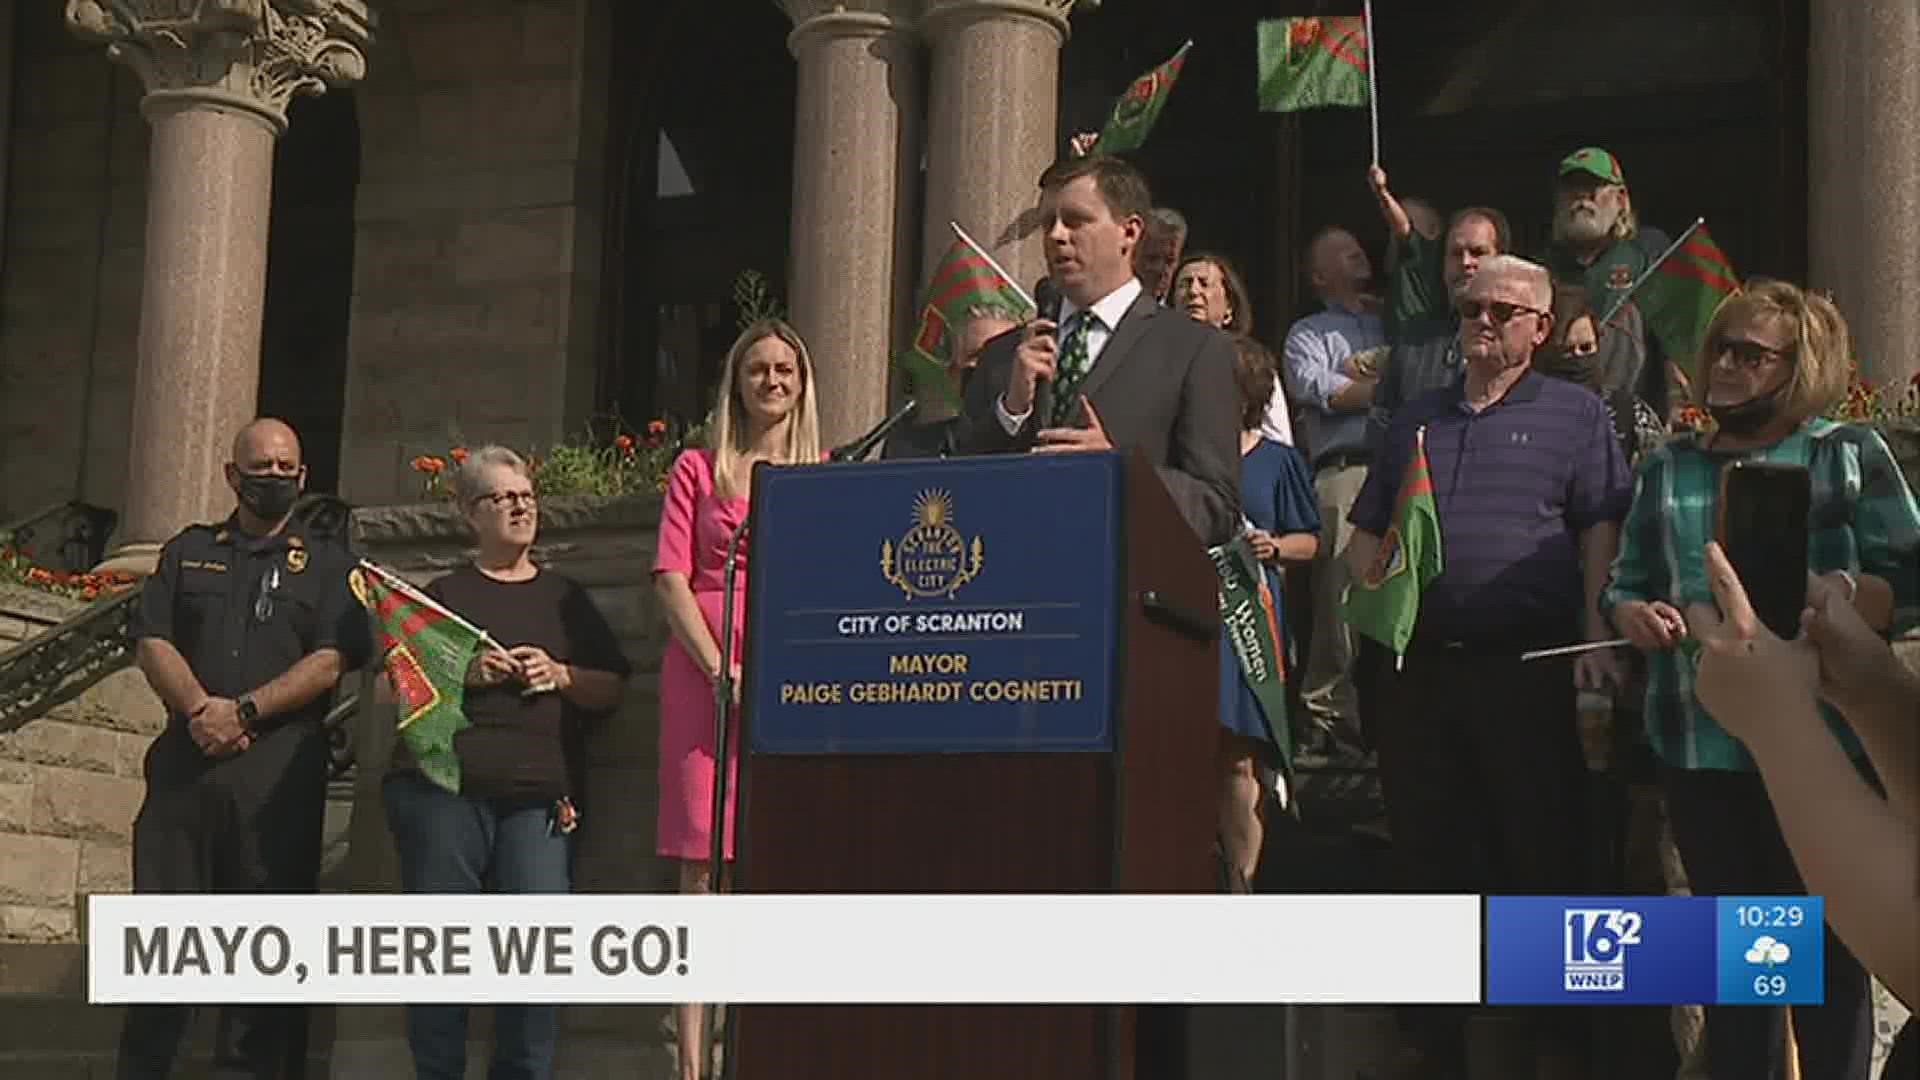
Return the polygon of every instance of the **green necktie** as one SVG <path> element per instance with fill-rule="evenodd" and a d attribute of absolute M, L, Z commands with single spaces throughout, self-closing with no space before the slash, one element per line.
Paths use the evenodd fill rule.
<path fill-rule="evenodd" d="M 1091 310 L 1084 310 L 1074 315 L 1064 340 L 1058 365 L 1052 409 L 1051 426 L 1060 427 L 1067 423 L 1077 402 L 1078 390 L 1091 366 L 1088 343 L 1089 327 L 1099 319 Z"/>

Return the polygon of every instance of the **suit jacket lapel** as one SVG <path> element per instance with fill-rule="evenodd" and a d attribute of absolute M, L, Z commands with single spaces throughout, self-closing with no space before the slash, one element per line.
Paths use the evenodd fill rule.
<path fill-rule="evenodd" d="M 1088 375 L 1077 392 L 1091 399 L 1125 360 L 1128 353 L 1145 334 L 1153 319 L 1164 316 L 1164 312 L 1149 294 L 1143 290 L 1114 329 Z"/>

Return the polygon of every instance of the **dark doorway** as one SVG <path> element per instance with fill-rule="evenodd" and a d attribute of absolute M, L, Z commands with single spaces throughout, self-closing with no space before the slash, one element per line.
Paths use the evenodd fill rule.
<path fill-rule="evenodd" d="M 614 3 L 611 10 L 613 59 L 609 91 L 609 229 L 598 407 L 633 428 L 655 418 L 697 423 L 710 408 L 720 364 L 738 331 L 733 291 L 743 272 L 757 273 L 774 299 L 786 296 L 796 68 L 785 42 L 792 24 L 775 4 L 734 4 L 722 20 L 691 0 L 660 0 L 651 4 Z"/>
<path fill-rule="evenodd" d="M 1806 0 L 1674 0 L 1634 15 L 1571 0 L 1463 0 L 1446 4 L 1378 4 L 1375 10 L 1383 165 L 1397 194 L 1425 196 L 1444 210 L 1477 203 L 1499 207 L 1513 219 L 1520 253 L 1535 254 L 1545 242 L 1553 171 L 1560 158 L 1584 144 L 1604 146 L 1621 160 L 1640 220 L 1673 236 L 1703 216 L 1739 273 L 1803 278 L 1806 270 Z M 1062 136 L 1099 128 L 1116 93 L 1191 37 L 1196 44 L 1148 145 L 1130 156 L 1150 175 L 1158 202 L 1183 210 L 1193 227 L 1188 247 L 1218 249 L 1241 265 L 1257 298 L 1258 334 L 1276 345 L 1292 320 L 1313 306 L 1292 270 L 1300 244 L 1321 224 L 1351 227 L 1379 262 L 1386 234 L 1364 180 L 1370 154 L 1367 110 L 1338 108 L 1282 116 L 1256 111 L 1255 23 L 1283 15 L 1358 13 L 1359 0 L 1218 0 L 1204 5 L 1112 4 L 1077 18 L 1063 59 Z"/>
<path fill-rule="evenodd" d="M 289 128 L 276 144 L 259 391 L 259 413 L 284 419 L 299 433 L 309 471 L 309 491 L 338 492 L 355 246 L 354 200 L 360 172 L 360 144 L 355 99 L 351 91 L 331 91 L 321 96 L 296 98 L 289 110 Z"/>

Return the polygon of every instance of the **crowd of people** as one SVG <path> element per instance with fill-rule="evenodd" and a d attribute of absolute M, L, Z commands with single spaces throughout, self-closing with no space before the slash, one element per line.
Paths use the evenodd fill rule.
<path fill-rule="evenodd" d="M 1846 387 L 1852 353 L 1844 318 L 1827 298 L 1783 281 L 1750 281 L 1716 311 L 1698 357 L 1669 357 L 1638 316 L 1628 289 L 1665 244 L 1640 227 L 1617 159 L 1588 147 L 1559 163 L 1550 249 L 1522 259 L 1504 214 L 1478 205 L 1443 215 L 1368 175 L 1391 238 L 1383 289 L 1353 232 L 1329 226 L 1305 244 L 1302 263 L 1321 308 L 1291 325 L 1278 352 L 1257 340 L 1248 283 L 1225 255 L 1188 251 L 1184 217 L 1153 205 L 1146 177 L 1119 157 L 1083 151 L 1047 169 L 1034 215 L 1048 268 L 1040 314 L 978 308 L 956 332 L 949 363 L 961 406 L 925 409 L 889 441 L 889 456 L 1135 450 L 1146 454 L 1202 544 L 1244 539 L 1277 595 L 1305 575 L 1308 623 L 1282 633 L 1299 683 L 1299 735 L 1378 762 L 1400 883 L 1408 891 L 1556 895 L 1649 891 L 1597 871 L 1590 773 L 1599 766 L 1578 721 L 1580 693 L 1612 702 L 1612 761 L 1638 746 L 1685 876 L 1653 887 L 1829 896 L 1824 1005 L 1781 1008 L 1710 1009 L 1690 1068 L 1723 1080 L 1781 1077 L 1790 1045 L 1807 1080 L 1866 1080 L 1872 1035 L 1868 971 L 1908 1003 L 1920 1003 L 1914 880 L 1920 807 L 1920 683 L 1886 644 L 1920 618 L 1920 508 L 1886 445 L 1874 431 L 1821 418 Z M 153 749 L 133 845 L 140 891 L 312 890 L 324 778 L 323 692 L 369 658 L 363 616 L 345 586 L 345 551 L 293 513 L 305 474 L 296 435 L 274 420 L 241 431 L 227 475 L 238 504 L 226 523 L 191 528 L 168 544 L 134 623 L 140 664 L 171 714 Z M 470 669 L 461 794 L 435 787 L 400 753 L 384 789 L 408 891 L 565 892 L 581 787 L 581 732 L 620 704 L 629 666 L 580 586 L 531 561 L 539 508 L 525 461 L 489 446 L 460 463 L 453 488 L 478 550 L 430 593 L 497 639 Z M 745 553 L 725 650 L 728 543 L 747 514 L 755 466 L 821 462 L 816 380 L 806 343 L 789 324 L 766 318 L 745 329 L 724 361 L 709 441 L 672 464 L 652 574 L 670 635 L 660 679 L 659 852 L 686 893 L 724 889 L 709 872 L 717 774 L 713 694 L 744 634 Z M 1717 476 L 1740 460 L 1800 465 L 1812 476 L 1806 632 L 1788 642 L 1759 624 L 1714 536 Z M 1218 844 L 1234 887 L 1254 881 L 1285 742 L 1222 643 Z M 1446 567 L 1425 589 L 1412 639 L 1400 655 L 1348 629 L 1342 597 L 1386 558 L 1401 479 L 1416 452 L 1429 463 Z M 285 1012 L 231 1009 L 216 1064 L 235 1075 L 276 1075 L 302 1048 Z M 1538 1077 L 1599 1077 L 1592 1011 L 1562 1008 L 1527 1016 Z M 1407 1009 L 1406 1077 L 1467 1077 L 1466 1010 Z M 551 1076 L 556 1028 L 551 1006 L 501 1010 L 492 1076 Z M 407 1028 L 418 1077 L 465 1076 L 466 1010 L 418 1004 Z M 179 1007 L 134 1009 L 123 1043 L 121 1076 L 165 1076 L 186 1020 Z M 705 1075 L 705 1010 L 688 1004 L 676 1014 L 682 1080 Z M 1710 434 L 1672 434 L 1678 390 L 1716 420 Z M 1619 638 L 1633 645 L 1529 660 L 1528 652 Z M 719 813 L 732 849 L 732 800 Z"/>
<path fill-rule="evenodd" d="M 1639 222 L 1619 159 L 1600 147 L 1575 150 L 1551 174 L 1554 214 L 1548 247 L 1523 259 L 1500 209 L 1471 205 L 1443 215 L 1423 200 L 1396 197 L 1378 165 L 1366 175 L 1391 239 L 1382 276 L 1351 229 L 1327 226 L 1305 244 L 1302 267 L 1321 307 L 1287 329 L 1277 366 L 1254 334 L 1250 288 L 1230 258 L 1187 248 L 1185 217 L 1147 202 L 1144 179 L 1080 136 L 1073 161 L 1048 170 L 1038 217 L 1050 274 L 1039 290 L 1067 289 L 1066 317 L 1030 320 L 994 307 L 976 310 L 950 363 L 969 405 L 896 436 L 892 455 L 1055 448 L 1072 437 L 1040 429 L 1022 443 L 1006 421 L 1080 349 L 1067 320 L 1076 309 L 1136 318 L 1141 295 L 1216 330 L 1233 345 L 1232 376 L 1240 395 L 1239 522 L 1279 593 L 1293 582 L 1306 643 L 1294 737 L 1325 755 L 1377 762 L 1400 885 L 1410 890 L 1521 894 L 1807 893 L 1809 881 L 1754 751 L 1699 686 L 1699 641 L 1684 610 L 1715 601 L 1710 570 L 1719 474 L 1736 461 L 1797 464 L 1812 476 L 1808 566 L 1815 598 L 1836 596 L 1884 644 L 1920 617 L 1920 509 L 1889 448 L 1873 430 L 1822 418 L 1846 391 L 1854 357 L 1844 318 L 1828 297 L 1782 281 L 1751 280 L 1717 309 L 1698 356 L 1674 356 L 1648 327 L 1631 291 L 1671 242 Z M 1884 892 L 1827 933 L 1824 1005 L 1674 1011 L 1679 1077 L 1783 1077 L 1791 1053 L 1799 1076 L 1865 1080 L 1873 1048 L 1869 971 L 1906 971 L 1860 911 L 1898 918 L 1899 899 Z M 1425 590 L 1412 641 L 1400 656 L 1349 629 L 1342 608 L 1353 581 L 1372 573 L 1414 448 L 1430 463 L 1446 568 Z M 1220 844 L 1229 869 L 1243 886 L 1257 869 L 1277 743 L 1223 644 Z M 1467 1076 L 1466 1015 L 1458 1010 L 1406 1009 L 1406 1076 Z M 1607 1036 L 1580 1009 L 1533 1016 L 1540 1076 L 1593 1076 Z M 1868 792 L 1890 791 L 1889 773 L 1912 774 L 1914 727 L 1909 708 L 1902 742 L 1876 748 L 1842 719 L 1843 698 L 1817 707 Z M 1218 477 L 1210 453 L 1163 456 L 1166 444 L 1114 438 L 1114 445 L 1144 445 L 1169 473 Z M 1131 273 L 1088 287 L 1086 262 L 1109 241 L 1131 249 Z M 1624 639 L 1633 645 L 1527 660 L 1534 651 Z M 1882 712 L 1912 692 L 1881 672 Z M 1894 797 L 1880 805 L 1912 835 L 1913 807 Z M 1211 515 L 1189 514 L 1203 542 L 1222 541 Z M 1065 197 L 1084 177 L 1097 206 Z M 1711 416 L 1709 432 L 1679 421 L 1683 411 Z M 1916 920 L 1909 860 L 1905 919 Z M 1098 418 L 1130 405 L 1101 402 Z"/>

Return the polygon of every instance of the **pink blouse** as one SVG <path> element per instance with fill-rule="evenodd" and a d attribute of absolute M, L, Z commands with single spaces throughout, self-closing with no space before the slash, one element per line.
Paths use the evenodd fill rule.
<path fill-rule="evenodd" d="M 670 469 L 660 523 L 654 572 L 675 571 L 686 575 L 694 593 L 723 591 L 726 551 L 734 529 L 746 518 L 750 501 L 743 496 L 723 497 L 716 494 L 712 452 L 706 448 L 683 451 Z M 746 585 L 747 543 L 744 535 L 736 553 L 735 597 L 744 597 Z"/>

